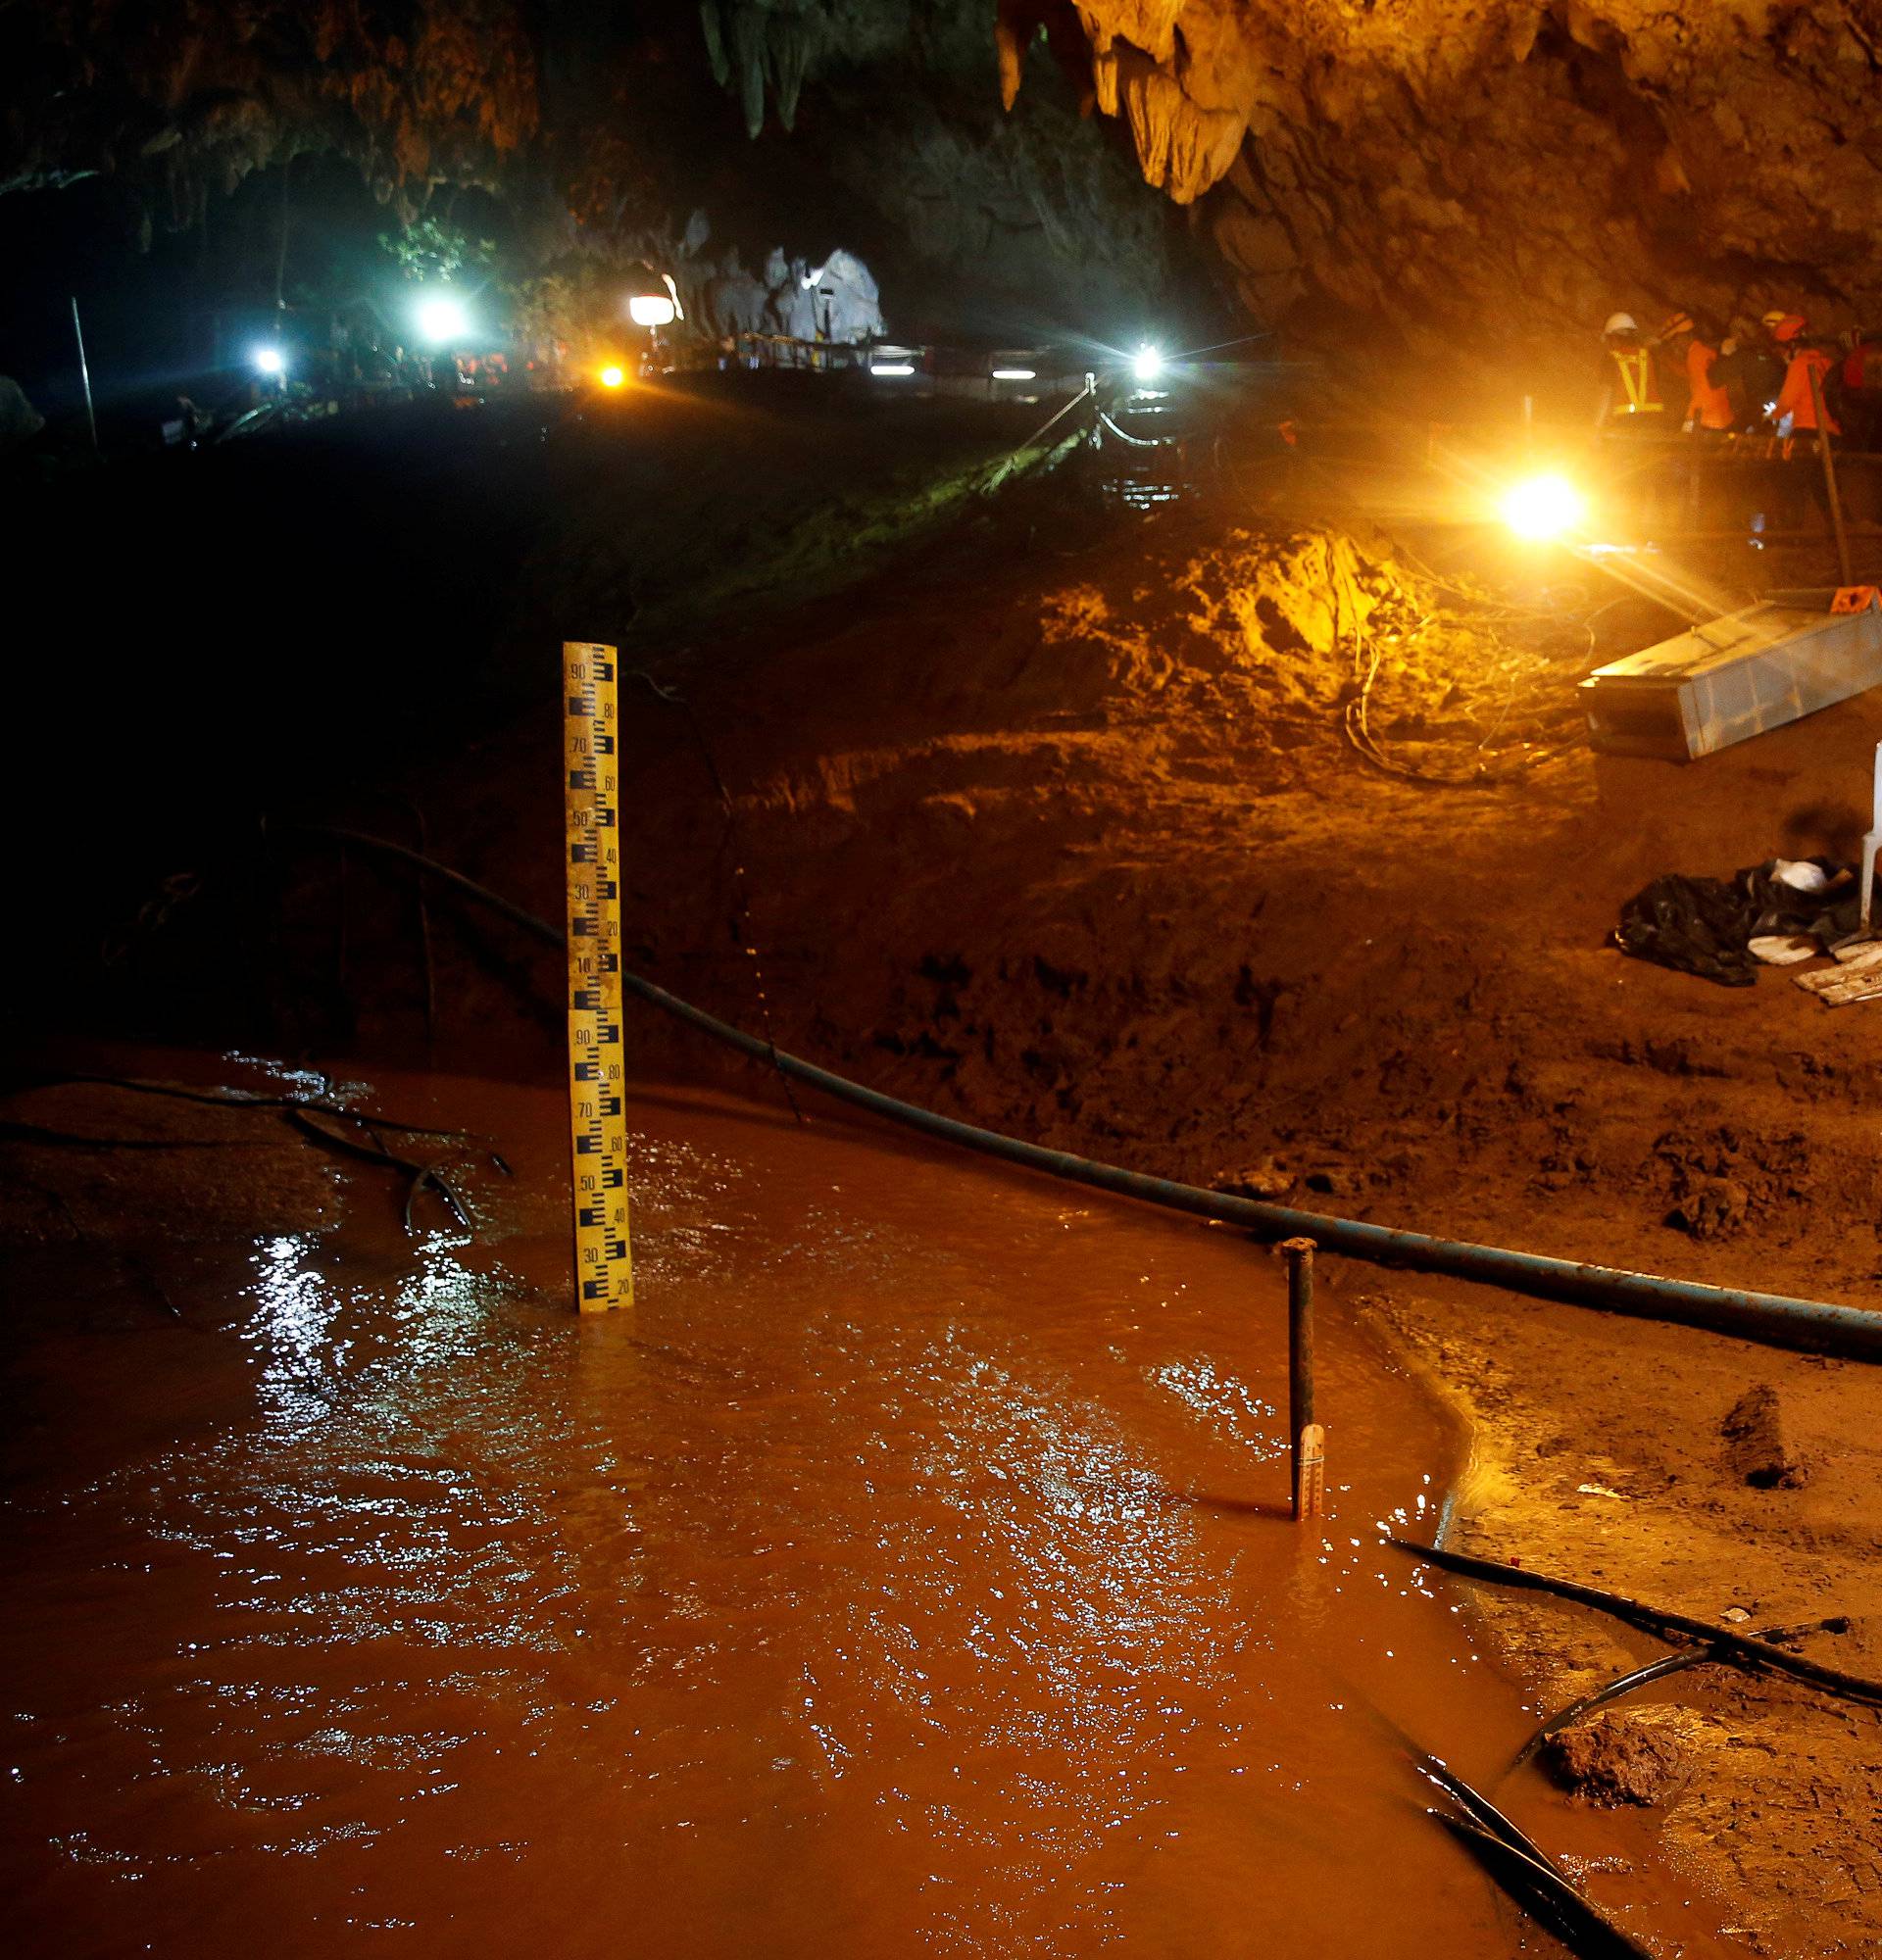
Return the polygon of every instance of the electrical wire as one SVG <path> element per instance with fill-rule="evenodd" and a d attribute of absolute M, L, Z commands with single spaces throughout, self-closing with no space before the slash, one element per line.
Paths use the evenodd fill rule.
<path fill-rule="evenodd" d="M 1120 427 L 1109 414 L 1100 408 L 1096 413 L 1098 418 L 1110 432 L 1128 445 L 1140 448 L 1159 448 L 1170 445 L 1176 439 L 1171 437 L 1144 438 L 1132 435 Z"/>
<path fill-rule="evenodd" d="M 1204 347 L 1189 350 L 1167 357 L 1168 362 L 1177 363 L 1196 360 L 1203 356 L 1240 346 L 1278 338 L 1275 329 L 1266 329 Z"/>
<path fill-rule="evenodd" d="M 1481 759 L 1504 725 L 1515 701 L 1518 677 L 1512 658 L 1505 697 L 1493 722 L 1480 735 L 1475 745 L 1476 766 L 1461 770 L 1437 770 L 1403 761 L 1389 755 L 1369 727 L 1370 701 L 1385 658 L 1385 647 L 1376 637 L 1357 628 L 1354 632 L 1354 675 L 1358 692 L 1343 705 L 1342 727 L 1346 741 L 1362 760 L 1382 773 L 1434 788 L 1492 788 L 1516 780 L 1580 746 L 1578 737 L 1536 751 L 1502 768 L 1486 767 Z M 1438 615 L 1435 612 L 1425 613 L 1410 631 L 1407 640 L 1414 640 L 1434 623 Z"/>

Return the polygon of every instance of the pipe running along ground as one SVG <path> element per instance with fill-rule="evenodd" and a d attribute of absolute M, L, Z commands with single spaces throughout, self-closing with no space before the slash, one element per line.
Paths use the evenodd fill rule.
<path fill-rule="evenodd" d="M 1325 1250 L 1385 1266 L 1443 1274 L 1530 1296 L 1697 1327 L 1777 1347 L 1882 1363 L 1882 1314 L 1839 1304 L 1683 1281 L 1592 1263 L 1488 1247 L 1212 1192 L 1020 1141 L 908 1103 L 796 1057 L 623 969 L 623 989 L 654 1007 L 785 1075 L 907 1128 L 1033 1170 L 1152 1204 L 1241 1227 L 1263 1239 L 1308 1236 Z M 560 949 L 564 931 L 420 852 L 347 827 L 306 824 L 302 831 L 406 862 Z"/>
<path fill-rule="evenodd" d="M 1855 1701 L 1882 1707 L 1882 1682 L 1812 1661 L 1774 1643 L 1766 1635 L 1831 1630 L 1835 1621 L 1818 1622 L 1814 1628 L 1775 1629 L 1746 1634 L 1600 1589 L 1519 1566 L 1386 1534 L 1382 1542 L 1419 1561 L 1460 1576 L 1486 1580 L 1517 1590 L 1542 1592 L 1602 1611 L 1663 1641 L 1686 1640 L 1700 1644 L 1701 1657 L 1725 1661 L 1755 1673 L 1784 1675 Z"/>

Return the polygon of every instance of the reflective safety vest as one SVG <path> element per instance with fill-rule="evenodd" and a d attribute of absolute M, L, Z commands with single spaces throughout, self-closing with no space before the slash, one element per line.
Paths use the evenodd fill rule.
<path fill-rule="evenodd" d="M 1770 415 L 1781 434 L 1815 431 L 1817 427 L 1816 399 L 1810 384 L 1812 372 L 1816 375 L 1818 393 L 1826 387 L 1833 364 L 1828 354 L 1813 348 L 1808 348 L 1791 359 L 1781 391 Z M 1826 403 L 1825 410 L 1828 431 L 1831 435 L 1842 435 L 1841 426 Z"/>
<path fill-rule="evenodd" d="M 1644 347 L 1632 350 L 1612 349 L 1609 350 L 1619 371 L 1622 387 L 1622 399 L 1613 405 L 1612 412 L 1616 416 L 1663 412 L 1652 351 Z"/>

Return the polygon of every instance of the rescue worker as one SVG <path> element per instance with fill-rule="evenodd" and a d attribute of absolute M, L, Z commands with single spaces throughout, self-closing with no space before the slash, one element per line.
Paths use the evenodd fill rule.
<path fill-rule="evenodd" d="M 1730 390 L 1716 377 L 1722 337 L 1712 319 L 1683 308 L 1674 312 L 1660 326 L 1656 342 L 1668 372 L 1684 375 L 1687 397 L 1682 430 L 1690 440 L 1684 463 L 1683 521 L 1695 531 L 1705 529 L 1729 507 L 1733 487 L 1703 466 L 1700 450 L 1722 441 L 1737 425 Z M 1669 460 L 1669 466 L 1676 481 L 1680 466 Z"/>
<path fill-rule="evenodd" d="M 1658 342 L 1671 365 L 1686 375 L 1688 398 L 1684 428 L 1691 431 L 1728 432 L 1736 420 L 1728 388 L 1715 378 L 1714 370 L 1719 360 L 1718 333 L 1709 325 L 1703 334 L 1692 311 L 1682 309 L 1670 317 L 1659 331 Z"/>
<path fill-rule="evenodd" d="M 1664 426 L 1665 416 L 1652 346 L 1631 315 L 1619 311 L 1609 316 L 1602 332 L 1603 346 L 1611 363 L 1597 423 L 1603 429 L 1629 427 L 1655 429 Z"/>
<path fill-rule="evenodd" d="M 1782 386 L 1785 365 L 1771 341 L 1769 324 L 1738 318 L 1732 322 L 1732 332 L 1720 345 L 1719 356 L 1712 368 L 1712 379 L 1726 388 L 1731 401 L 1734 426 L 1743 429 L 1764 427 L 1767 413 Z M 1773 325 L 1788 317 L 1776 312 L 1766 317 Z"/>
<path fill-rule="evenodd" d="M 1771 328 L 1772 340 L 1787 360 L 1783 384 L 1768 416 L 1781 438 L 1818 430 L 1817 401 L 1822 392 L 1828 388 L 1834 363 L 1828 350 L 1808 338 L 1808 321 L 1804 316 L 1792 314 L 1784 317 Z M 1825 402 L 1823 413 L 1828 433 L 1839 437 L 1843 431 Z"/>
<path fill-rule="evenodd" d="M 1850 444 L 1857 451 L 1873 452 L 1882 422 L 1882 336 L 1867 328 L 1852 328 L 1841 338 L 1844 356 L 1830 399 L 1830 410 L 1848 432 Z"/>
<path fill-rule="evenodd" d="M 1829 351 L 1809 337 L 1807 318 L 1788 313 L 1770 327 L 1773 344 L 1787 360 L 1784 382 L 1769 412 L 1769 422 L 1782 442 L 1785 463 L 1780 467 L 1778 502 L 1780 527 L 1790 529 L 1802 526 L 1812 508 L 1820 517 L 1828 513 L 1820 469 L 1807 462 L 1819 440 L 1818 403 L 1823 402 L 1822 430 L 1833 437 L 1843 433 L 1824 397 L 1835 364 Z M 1805 445 L 1794 444 L 1793 437 L 1807 437 Z"/>

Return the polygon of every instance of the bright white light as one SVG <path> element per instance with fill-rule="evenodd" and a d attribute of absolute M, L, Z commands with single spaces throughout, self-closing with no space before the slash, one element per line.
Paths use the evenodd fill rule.
<path fill-rule="evenodd" d="M 1164 358 L 1160 349 L 1150 345 L 1145 345 L 1139 349 L 1132 362 L 1133 376 L 1139 383 L 1148 384 L 1155 381 L 1162 375 L 1164 366 Z"/>
<path fill-rule="evenodd" d="M 872 375 L 883 377 L 904 377 L 912 375 L 915 371 L 913 364 L 905 362 L 871 363 L 870 371 Z"/>
<path fill-rule="evenodd" d="M 460 300 L 445 294 L 433 294 L 419 301 L 416 311 L 416 318 L 419 329 L 425 339 L 440 344 L 467 336 L 470 330 L 470 318 L 467 310 Z"/>
<path fill-rule="evenodd" d="M 991 378 L 997 381 L 1028 381 L 1036 378 L 1035 369 L 1019 368 L 997 368 L 991 370 Z"/>
<path fill-rule="evenodd" d="M 629 318 L 637 324 L 652 328 L 668 325 L 675 318 L 677 310 L 674 301 L 668 295 L 639 294 L 630 296 L 628 302 Z"/>
<path fill-rule="evenodd" d="M 611 364 L 600 368 L 599 378 L 603 386 L 610 389 L 619 388 L 623 384 L 624 374 L 622 368 L 618 365 Z"/>
<path fill-rule="evenodd" d="M 1515 485 L 1507 493 L 1502 506 L 1503 520 L 1520 537 L 1534 541 L 1557 537 L 1582 522 L 1586 514 L 1586 502 L 1579 489 L 1560 474 L 1544 474 Z"/>
<path fill-rule="evenodd" d="M 255 350 L 252 357 L 255 366 L 264 375 L 278 376 L 285 372 L 285 359 L 281 350 L 273 346 L 262 346 Z"/>

